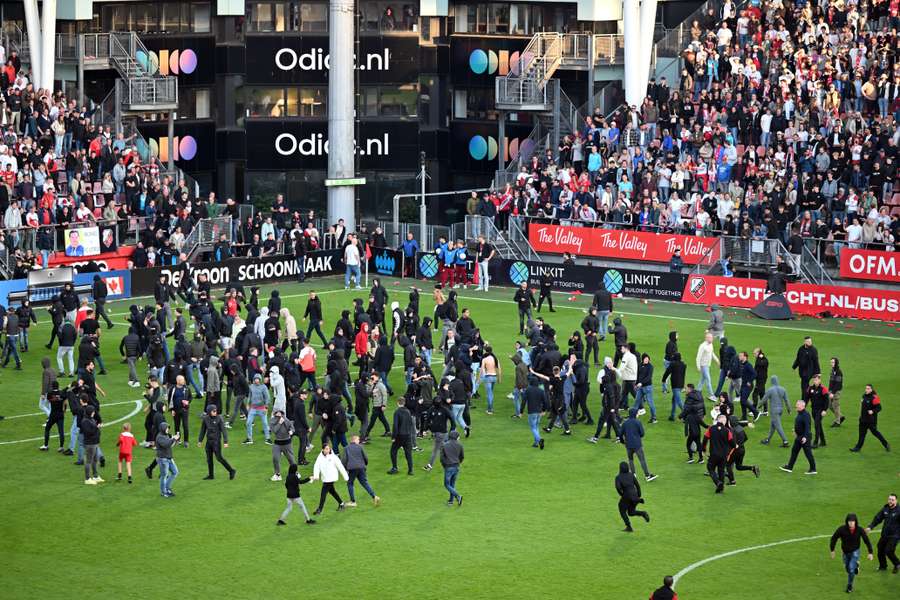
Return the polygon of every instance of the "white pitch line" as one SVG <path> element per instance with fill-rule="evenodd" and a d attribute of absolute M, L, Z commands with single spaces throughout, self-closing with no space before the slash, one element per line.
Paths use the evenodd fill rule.
<path fill-rule="evenodd" d="M 132 417 L 142 410 L 142 401 L 138 400 L 133 401 L 136 407 L 128 414 L 122 417 L 112 421 L 102 423 L 100 427 L 108 426 L 120 423 Z M 4 441 L 0 442 L 0 445 L 7 445 L 39 441 L 43 441 L 43 437 L 39 437 L 19 440 L 9 441 Z M 108 406 L 112 405 L 112 403 L 105 405 Z"/>
<path fill-rule="evenodd" d="M 797 538 L 737 549 L 700 560 L 682 569 L 673 576 L 673 590 L 681 578 L 696 569 L 709 563 L 738 554 L 754 551 L 787 544 L 830 538 L 831 536 L 826 534 Z M 872 532 L 868 535 L 877 535 L 881 532 Z"/>
<path fill-rule="evenodd" d="M 46 415 L 42 411 L 37 413 L 33 413 L 18 415 L 10 416 L 6 416 L 3 420 L 8 420 L 28 417 Z M 121 402 L 105 403 L 101 407 L 120 405 L 125 404 L 130 404 L 136 401 L 119 401 Z"/>

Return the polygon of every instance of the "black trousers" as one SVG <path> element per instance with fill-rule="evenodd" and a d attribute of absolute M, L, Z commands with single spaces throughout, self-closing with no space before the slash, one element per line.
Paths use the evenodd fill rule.
<path fill-rule="evenodd" d="M 318 513 L 323 509 L 328 493 L 336 500 L 339 505 L 343 504 L 343 501 L 335 488 L 334 482 L 323 482 L 320 494 L 320 501 L 317 510 Z"/>
<path fill-rule="evenodd" d="M 725 475 L 726 457 L 717 455 L 710 455 L 707 462 L 707 469 L 713 482 L 717 487 L 724 484 Z"/>
<path fill-rule="evenodd" d="M 695 433 L 689 432 L 686 441 L 686 448 L 690 459 L 692 459 L 694 452 L 698 453 L 700 460 L 704 459 L 703 458 L 702 443 L 699 431 Z"/>
<path fill-rule="evenodd" d="M 801 376 L 801 397 L 803 400 L 807 400 L 807 394 L 811 377 L 807 377 Z"/>
<path fill-rule="evenodd" d="M 524 333 L 524 328 L 527 316 L 529 316 L 527 311 L 518 310 L 519 320 L 519 333 L 520 335 Z"/>
<path fill-rule="evenodd" d="M 874 436 L 878 439 L 885 448 L 888 448 L 888 443 L 882 434 L 878 431 L 876 423 L 867 423 L 859 422 L 859 436 L 855 448 L 860 449 L 862 448 L 868 432 L 871 431 Z"/>
<path fill-rule="evenodd" d="M 579 408 L 586 418 L 586 422 L 592 422 L 593 420 L 587 404 L 588 390 L 587 386 L 581 387 L 583 388 L 576 387 L 574 394 L 574 406 L 573 413 L 577 413 Z"/>
<path fill-rule="evenodd" d="M 56 339 L 58 339 L 58 329 L 62 323 L 57 323 L 54 321 L 52 326 L 50 339 L 47 345 L 49 347 L 51 347 Z"/>
<path fill-rule="evenodd" d="M 174 417 L 174 428 L 176 434 L 183 431 L 180 441 L 185 442 L 189 440 L 189 409 L 183 409 L 180 411 L 176 411 Z"/>
<path fill-rule="evenodd" d="M 752 471 L 754 467 L 752 466 L 743 465 L 746 451 L 744 446 L 739 446 L 732 451 L 727 462 L 727 475 L 730 482 L 735 482 L 734 470 L 743 471 Z"/>
<path fill-rule="evenodd" d="M 596 336 L 586 336 L 584 361 L 588 362 L 590 354 L 593 350 L 593 365 L 599 365 L 599 344 Z"/>
<path fill-rule="evenodd" d="M 809 441 L 805 444 L 802 444 L 799 438 L 795 438 L 791 451 L 790 458 L 787 467 L 792 469 L 801 450 L 803 451 L 809 463 L 809 471 L 815 471 L 816 469 L 815 461 Z"/>
<path fill-rule="evenodd" d="M 629 516 L 639 516 L 644 517 L 647 515 L 646 511 L 640 511 L 636 510 L 637 502 L 633 500 L 629 500 L 621 497 L 618 504 L 619 513 L 627 529 L 631 527 Z"/>
<path fill-rule="evenodd" d="M 636 399 L 636 389 L 635 387 L 636 381 L 623 381 L 621 404 L 622 408 L 628 411 L 628 396 L 629 394 Z"/>
<path fill-rule="evenodd" d="M 877 545 L 877 555 L 880 568 L 887 568 L 887 559 L 890 559 L 891 562 L 895 567 L 900 565 L 900 559 L 897 558 L 896 549 L 897 545 L 900 540 L 897 536 L 882 536 Z"/>
<path fill-rule="evenodd" d="M 822 411 L 815 409 L 812 412 L 814 427 L 814 445 L 825 445 L 826 441 L 822 424 L 823 420 Z"/>
<path fill-rule="evenodd" d="M 208 473 L 211 478 L 214 474 L 213 457 L 230 473 L 233 469 L 226 459 L 222 456 L 221 445 L 217 442 L 212 443 L 207 442 L 205 446 L 207 464 L 208 468 Z"/>
<path fill-rule="evenodd" d="M 369 420 L 369 424 L 365 432 L 365 437 L 368 437 L 378 420 L 383 424 L 386 433 L 390 433 L 390 426 L 385 415 L 385 411 L 377 407 L 373 407 Z"/>
<path fill-rule="evenodd" d="M 565 431 L 570 431 L 570 426 L 566 418 L 567 412 L 564 405 L 557 408 L 551 407 L 547 429 L 551 429 L 558 418 L 561 422 Z"/>
<path fill-rule="evenodd" d="M 95 300 L 96 314 L 98 321 L 100 318 L 104 319 L 107 325 L 111 327 L 112 323 L 105 309 L 106 300 Z"/>
<path fill-rule="evenodd" d="M 59 438 L 59 446 L 61 449 L 64 445 L 64 418 L 63 414 L 58 416 L 51 416 L 46 422 L 44 430 L 44 446 L 48 446 L 51 429 L 55 425 L 57 429 Z"/>
<path fill-rule="evenodd" d="M 397 460 L 398 450 L 402 447 L 404 452 L 409 474 L 413 472 L 413 468 L 412 449 L 413 445 L 411 436 L 403 435 L 405 436 L 397 436 L 393 439 L 390 451 L 391 462 L 393 469 L 397 469 Z"/>
<path fill-rule="evenodd" d="M 552 312 L 553 306 L 552 297 L 550 293 L 544 294 L 542 293 L 539 297 L 537 311 L 540 312 L 543 303 L 546 299 L 549 308 Z"/>
<path fill-rule="evenodd" d="M 222 414 L 221 397 L 221 390 L 216 392 L 207 392 L 207 404 L 211 404 L 215 405 L 219 414 Z"/>
<path fill-rule="evenodd" d="M 321 321 L 315 320 L 311 320 L 309 323 L 306 334 L 306 339 L 311 340 L 311 335 L 314 330 L 319 336 L 323 343 L 327 345 L 328 342 L 323 333 L 321 329 Z"/>
<path fill-rule="evenodd" d="M 614 432 L 617 439 L 620 435 L 620 432 L 617 412 L 609 409 L 605 409 L 598 422 L 597 428 L 594 435 L 597 438 L 601 437 L 601 432 L 605 424 L 607 429 L 606 434 L 604 437 L 608 439 L 610 436 L 610 432 Z"/>

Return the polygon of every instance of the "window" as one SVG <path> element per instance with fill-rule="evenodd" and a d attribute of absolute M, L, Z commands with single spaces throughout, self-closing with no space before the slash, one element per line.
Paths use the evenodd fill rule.
<path fill-rule="evenodd" d="M 418 116 L 418 86 L 414 83 L 397 86 L 363 86 L 359 93 L 359 109 L 360 115 L 365 117 L 414 118 Z"/>
<path fill-rule="evenodd" d="M 267 32 L 276 31 L 274 21 L 274 6 L 270 3 L 255 3 L 250 5 L 251 13 L 248 29 L 253 32 Z"/>
<path fill-rule="evenodd" d="M 508 4 L 490 4 L 491 17 L 489 29 L 488 33 L 505 34 L 509 34 L 510 18 L 510 9 Z"/>
<path fill-rule="evenodd" d="M 195 33 L 209 33 L 211 30 L 211 8 L 209 3 L 196 3 L 191 5 L 191 31 Z"/>
<path fill-rule="evenodd" d="M 210 99 L 211 95 L 209 89 L 198 89 L 195 93 L 196 100 L 195 105 L 196 108 L 195 113 L 197 119 L 207 118 L 211 118 L 210 105 Z"/>
<path fill-rule="evenodd" d="M 286 116 L 295 117 L 327 117 L 327 88 L 320 88 L 291 88 L 287 89 L 286 102 Z"/>
<path fill-rule="evenodd" d="M 189 16 L 187 12 L 188 6 L 177 2 L 166 2 L 161 5 L 160 16 L 160 31 L 169 32 L 180 32 L 189 29 Z"/>
<path fill-rule="evenodd" d="M 359 93 L 359 110 L 362 116 L 369 117 L 373 117 L 378 115 L 378 87 L 363 87 Z"/>
<path fill-rule="evenodd" d="M 458 119 L 495 120 L 498 118 L 498 112 L 494 107 L 494 90 L 490 88 L 483 89 L 479 88 L 473 88 L 469 89 L 460 89 L 454 90 L 453 103 L 453 118 Z"/>
<path fill-rule="evenodd" d="M 238 119 L 240 125 L 243 118 L 252 117 L 281 117 L 285 116 L 284 90 L 280 88 L 265 88 L 243 87 L 238 90 L 236 96 L 236 104 L 239 114 Z"/>
<path fill-rule="evenodd" d="M 324 3 L 307 3 L 305 2 L 300 4 L 300 30 L 306 32 L 326 32 L 328 29 L 328 5 Z"/>
<path fill-rule="evenodd" d="M 182 119 L 200 119 L 211 118 L 210 90 L 207 88 L 181 88 L 179 91 L 179 103 L 177 114 L 177 118 Z"/>
<path fill-rule="evenodd" d="M 362 30 L 387 32 L 396 31 L 413 31 L 417 23 L 417 8 L 413 3 L 399 4 L 386 1 L 373 1 L 367 0 L 358 3 Z"/>
<path fill-rule="evenodd" d="M 157 31 L 159 14 L 159 7 L 154 4 L 138 4 L 133 7 L 132 14 L 134 30 L 138 33 L 149 33 Z"/>

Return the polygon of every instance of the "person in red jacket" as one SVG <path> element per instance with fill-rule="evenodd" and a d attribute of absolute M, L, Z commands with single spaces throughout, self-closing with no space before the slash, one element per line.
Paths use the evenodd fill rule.
<path fill-rule="evenodd" d="M 368 352 L 369 348 L 369 324 L 365 321 L 361 323 L 359 332 L 356 335 L 354 341 L 354 348 L 360 369 L 360 376 L 369 374 L 369 356 Z"/>
<path fill-rule="evenodd" d="M 677 600 L 678 597 L 673 588 L 674 586 L 674 578 L 668 575 L 663 578 L 663 585 L 652 593 L 649 600 Z"/>

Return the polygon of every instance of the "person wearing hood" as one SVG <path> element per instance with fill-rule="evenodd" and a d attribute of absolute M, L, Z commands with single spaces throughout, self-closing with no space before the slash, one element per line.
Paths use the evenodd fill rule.
<path fill-rule="evenodd" d="M 856 513 L 849 513 L 845 518 L 844 524 L 836 529 L 829 541 L 831 559 L 835 559 L 835 548 L 838 540 L 841 540 L 841 549 L 844 566 L 848 576 L 847 580 L 846 593 L 853 592 L 853 584 L 858 570 L 861 546 L 861 542 L 864 542 L 868 550 L 868 561 L 874 560 L 872 545 L 866 530 L 860 526 Z"/>
<path fill-rule="evenodd" d="M 284 339 L 290 348 L 292 352 L 298 351 L 298 333 L 296 320 L 287 307 L 282 307 L 279 314 L 284 323 Z"/>
<path fill-rule="evenodd" d="M 42 367 L 42 374 L 41 391 L 39 399 L 39 410 L 49 417 L 51 411 L 51 407 L 48 399 L 48 395 L 53 386 L 51 385 L 57 381 L 57 372 L 51 366 L 49 357 L 43 357 L 41 361 Z"/>
<path fill-rule="evenodd" d="M 369 331 L 369 325 L 367 321 L 360 324 L 360 329 L 356 334 L 354 340 L 354 351 L 357 357 L 357 363 L 359 366 L 359 375 L 362 376 L 366 375 L 370 372 L 369 359 L 370 346 Z"/>
<path fill-rule="evenodd" d="M 310 339 L 314 330 L 323 342 L 323 347 L 327 347 L 327 341 L 322 331 L 321 326 L 324 321 L 321 301 L 314 290 L 310 290 L 306 308 L 303 316 L 303 320 L 308 321 L 308 325 L 305 338 Z"/>
<path fill-rule="evenodd" d="M 298 466 L 295 464 L 291 464 L 285 481 L 285 485 L 287 494 L 287 506 L 280 516 L 277 522 L 278 527 L 286 525 L 286 519 L 291 512 L 294 504 L 298 505 L 304 513 L 306 520 L 305 522 L 309 525 L 315 524 L 315 520 L 311 519 L 307 509 L 300 495 L 299 486 L 311 481 L 310 477 L 300 478 L 298 474 Z"/>
<path fill-rule="evenodd" d="M 83 405 L 78 427 L 83 438 L 84 460 L 83 459 L 84 472 L 84 480 L 86 485 L 96 485 L 103 482 L 103 479 L 99 477 L 98 472 L 99 455 L 98 451 L 100 442 L 100 425 L 95 413 L 94 407 L 90 404 Z"/>
<path fill-rule="evenodd" d="M 382 336 L 378 340 L 372 366 L 374 371 L 378 373 L 387 390 L 389 395 L 394 395 L 394 391 L 391 387 L 388 378 L 388 376 L 391 370 L 394 358 L 394 352 L 388 344 L 386 338 Z"/>
<path fill-rule="evenodd" d="M 704 435 L 702 445 L 702 451 L 706 452 L 708 447 L 707 470 L 712 482 L 716 485 L 715 493 L 722 493 L 725 486 L 725 473 L 727 458 L 735 446 L 734 436 L 732 432 L 727 426 L 728 418 L 723 412 L 716 417 L 716 423 L 707 429 Z"/>
<path fill-rule="evenodd" d="M 771 378 L 771 385 L 766 391 L 763 397 L 762 404 L 767 406 L 770 418 L 770 429 L 768 435 L 760 442 L 764 445 L 768 445 L 774 433 L 778 433 L 782 440 L 782 447 L 787 447 L 790 445 L 784 432 L 781 422 L 782 413 L 785 411 L 790 415 L 790 405 L 786 390 L 780 385 L 778 376 L 773 375 Z"/>
<path fill-rule="evenodd" d="M 670 362 L 673 360 L 675 354 L 679 351 L 677 342 L 678 338 L 677 331 L 671 331 L 668 335 L 668 340 L 665 347 L 663 362 L 664 369 L 668 370 Z M 664 378 L 661 386 L 663 394 L 668 393 L 667 383 Z"/>
<path fill-rule="evenodd" d="M 734 347 L 728 343 L 727 337 L 719 337 L 719 344 L 718 359 L 720 370 L 718 383 L 714 395 L 717 396 L 721 393 L 726 379 L 731 374 L 737 374 L 731 379 L 739 379 L 739 371 L 734 371 L 735 365 L 737 361 L 737 353 Z M 733 389 L 729 395 L 735 395 Z"/>
<path fill-rule="evenodd" d="M 633 532 L 629 516 L 639 516 L 649 523 L 650 517 L 646 511 L 640 511 L 635 508 L 639 505 L 645 502 L 642 497 L 640 485 L 633 471 L 633 465 L 630 467 L 628 462 L 622 461 L 619 466 L 619 472 L 615 478 L 614 482 L 616 491 L 619 495 L 618 507 L 620 515 L 625 525 L 624 532 Z"/>
<path fill-rule="evenodd" d="M 464 460 L 464 449 L 459 439 L 460 435 L 458 430 L 453 430 L 448 435 L 448 439 L 441 445 L 440 456 L 441 465 L 444 469 L 444 486 L 450 495 L 446 505 L 452 506 L 455 499 L 457 506 L 461 506 L 463 498 L 456 489 L 456 485 L 461 464 Z"/>
<path fill-rule="evenodd" d="M 44 440 L 40 450 L 45 451 L 48 449 L 49 440 L 51 429 L 56 426 L 59 438 L 59 445 L 58 452 L 64 453 L 64 422 L 66 402 L 64 397 L 59 389 L 59 382 L 54 378 L 49 387 L 45 399 L 48 411 L 47 416 L 47 420 L 44 426 Z"/>
<path fill-rule="evenodd" d="M 250 408 L 247 416 L 246 425 L 247 437 L 242 444 L 249 445 L 253 445 L 253 423 L 258 416 L 262 422 L 266 444 L 272 445 L 268 419 L 268 408 L 270 401 L 270 394 L 266 385 L 262 382 L 262 378 L 260 374 L 256 373 L 253 378 L 253 382 L 249 387 L 249 400 Z"/>
<path fill-rule="evenodd" d="M 585 348 L 584 357 L 585 362 L 589 361 L 591 352 L 593 351 L 593 362 L 594 366 L 599 366 L 599 352 L 598 333 L 605 334 L 605 327 L 601 329 L 596 307 L 592 306 L 589 310 L 589 313 L 582 320 L 580 326 L 583 332 Z M 603 335 L 604 340 L 606 335 Z"/>
<path fill-rule="evenodd" d="M 657 422 L 655 405 L 653 399 L 653 366 L 650 357 L 646 352 L 641 355 L 641 361 L 638 367 L 638 372 L 636 384 L 635 406 L 641 414 L 644 401 L 646 401 L 650 407 L 651 417 L 649 422 L 653 424 Z"/>
<path fill-rule="evenodd" d="M 537 304 L 534 298 L 533 293 L 529 288 L 527 281 L 522 281 L 514 296 L 513 301 L 517 304 L 519 319 L 519 335 L 524 335 L 525 322 L 532 319 L 532 308 L 536 308 Z"/>
<path fill-rule="evenodd" d="M 169 435 L 169 425 L 163 420 L 159 425 L 159 431 L 156 437 L 155 443 L 156 449 L 156 461 L 160 467 L 160 493 L 162 497 L 173 497 L 172 485 L 179 472 L 173 457 L 173 448 L 178 441 L 179 435 L 176 433 L 174 437 Z M 148 468 L 148 477 L 151 477 L 150 473 Z"/>
<path fill-rule="evenodd" d="M 859 433 L 858 440 L 855 446 L 849 450 L 853 452 L 858 452 L 862 449 L 867 433 L 870 432 L 877 438 L 888 452 L 890 451 L 890 445 L 884 437 L 878 430 L 877 426 L 878 414 L 882 409 L 882 405 L 879 397 L 871 384 L 867 384 L 861 399 L 861 404 L 859 422 Z"/>
<path fill-rule="evenodd" d="M 296 464 L 292 446 L 292 438 L 295 432 L 294 423 L 286 418 L 284 409 L 275 408 L 269 426 L 271 432 L 274 438 L 274 443 L 272 446 L 272 460 L 274 473 L 270 480 L 274 482 L 281 481 L 281 473 L 280 460 L 282 455 L 286 456 L 290 465 Z"/>
<path fill-rule="evenodd" d="M 682 360 L 681 354 L 676 351 L 665 361 L 666 369 L 662 378 L 662 385 L 665 386 L 667 381 L 671 378 L 672 400 L 669 421 L 675 421 L 676 409 L 683 409 L 684 406 L 681 398 L 681 393 L 685 383 L 686 365 Z"/>
<path fill-rule="evenodd" d="M 310 343 L 309 338 L 302 339 L 302 348 L 298 354 L 301 378 L 300 385 L 307 381 L 309 389 L 313 389 L 317 386 L 316 377 L 316 362 L 317 358 L 316 353 Z"/>
<path fill-rule="evenodd" d="M 431 329 L 432 325 L 432 317 L 424 317 L 420 326 L 415 333 L 415 343 L 419 349 L 427 365 L 431 368 L 432 355 L 434 347 Z"/>
<path fill-rule="evenodd" d="M 765 392 L 765 388 L 768 377 L 769 361 L 762 349 L 757 347 L 753 349 L 754 363 L 753 367 L 756 375 L 752 397 L 752 402 L 760 415 L 768 415 L 768 407 L 763 403 L 763 399 Z"/>
<path fill-rule="evenodd" d="M 129 329 L 127 334 L 122 338 L 119 348 L 120 353 L 124 358 L 128 365 L 129 371 L 129 378 L 128 385 L 131 387 L 140 387 L 140 380 L 136 368 L 136 364 L 143 354 L 141 340 L 137 333 L 135 326 L 132 325 Z"/>
<path fill-rule="evenodd" d="M 687 384 L 687 392 L 685 405 L 679 417 L 684 423 L 684 433 L 686 437 L 686 448 L 689 457 L 687 463 L 692 465 L 694 461 L 693 453 L 697 452 L 699 456 L 698 464 L 704 463 L 701 437 L 703 429 L 707 429 L 708 425 L 704 422 L 705 412 L 705 406 L 701 390 L 696 390 L 693 384 Z"/>
<path fill-rule="evenodd" d="M 538 447 L 543 451 L 545 444 L 544 440 L 540 435 L 540 419 L 549 408 L 550 404 L 545 389 L 539 385 L 539 381 L 537 375 L 533 369 L 529 377 L 528 386 L 524 393 L 524 403 L 534 441 L 531 447 Z M 456 405 L 456 399 L 454 396 L 454 408 Z M 453 382 L 451 382 L 451 389 L 453 386 Z M 453 415 L 456 416 L 455 410 Z"/>
<path fill-rule="evenodd" d="M 841 414 L 840 405 L 840 398 L 843 385 L 843 373 L 840 366 L 838 357 L 832 357 L 830 362 L 831 364 L 828 387 L 830 394 L 829 398 L 830 402 L 830 408 L 834 415 L 834 420 L 831 427 L 840 427 L 846 418 Z"/>
<path fill-rule="evenodd" d="M 213 353 L 209 358 L 207 363 L 205 384 L 206 398 L 208 404 L 215 405 L 221 414 L 221 397 L 222 367 L 217 356 Z"/>
<path fill-rule="evenodd" d="M 628 345 L 628 334 L 627 329 L 622 322 L 621 317 L 615 317 L 613 320 L 613 326 L 608 328 L 608 332 L 614 336 L 615 352 L 613 359 L 614 364 L 619 364 L 620 361 L 624 352 L 621 347 Z"/>
<path fill-rule="evenodd" d="M 391 301 L 392 332 L 391 330 L 391 345 L 397 342 L 399 338 L 403 333 L 406 321 L 404 313 L 398 301 Z"/>
<path fill-rule="evenodd" d="M 285 415 L 287 407 L 287 399 L 285 381 L 284 377 L 280 374 L 280 370 L 278 366 L 271 366 L 269 373 L 269 385 L 271 386 L 274 396 L 273 411 L 280 411 Z"/>
<path fill-rule="evenodd" d="M 355 490 L 354 484 L 357 479 L 370 496 L 375 506 L 379 506 L 381 501 L 380 497 L 376 495 L 367 478 L 367 473 L 368 458 L 364 448 L 360 443 L 360 437 L 356 435 L 352 435 L 350 442 L 344 449 L 342 461 L 349 475 L 347 483 L 350 500 L 346 506 L 356 507 Z"/>
<path fill-rule="evenodd" d="M 713 304 L 710 309 L 710 318 L 707 327 L 707 331 L 715 337 L 720 339 L 724 337 L 725 333 L 724 313 L 718 304 Z"/>
<path fill-rule="evenodd" d="M 602 409 L 602 413 L 597 423 L 597 427 L 593 436 L 586 441 L 596 444 L 601 437 L 602 430 L 605 424 L 607 430 L 604 439 L 609 439 L 613 431 L 617 442 L 621 436 L 618 412 L 621 399 L 621 387 L 617 381 L 617 375 L 611 357 L 607 356 L 604 359 L 604 368 L 599 371 L 597 377 L 597 382 L 600 386 Z"/>
<path fill-rule="evenodd" d="M 728 425 L 734 437 L 735 446 L 727 456 L 726 467 L 726 472 L 728 480 L 728 485 L 735 486 L 736 482 L 734 475 L 734 470 L 743 471 L 751 471 L 758 479 L 760 472 L 758 465 L 744 465 L 743 462 L 746 451 L 745 446 L 747 439 L 746 432 L 735 415 L 728 416 Z"/>
<path fill-rule="evenodd" d="M 637 455 L 644 473 L 646 481 L 650 482 L 658 477 L 649 471 L 644 454 L 642 440 L 645 434 L 643 425 L 638 419 L 638 408 L 632 407 L 628 413 L 628 417 L 621 425 L 620 441 L 625 444 L 630 471 L 634 474 L 634 456 Z"/>
<path fill-rule="evenodd" d="M 214 404 L 208 404 L 201 420 L 201 427 L 197 445 L 199 447 L 203 446 L 204 437 L 206 438 L 205 451 L 208 470 L 208 475 L 203 479 L 208 480 L 214 479 L 214 473 L 213 456 L 229 472 L 229 479 L 234 479 L 236 471 L 222 455 L 222 448 L 228 448 L 228 435 L 224 420 L 220 414 L 218 407 Z"/>

